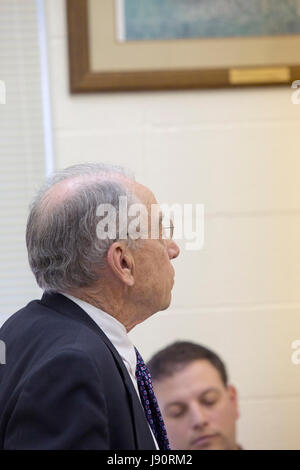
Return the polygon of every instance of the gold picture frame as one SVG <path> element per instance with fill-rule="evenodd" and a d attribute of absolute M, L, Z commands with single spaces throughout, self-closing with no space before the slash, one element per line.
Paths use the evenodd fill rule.
<path fill-rule="evenodd" d="M 260 85 L 288 84 L 300 78 L 300 35 L 241 38 L 194 39 L 155 41 L 135 41 L 127 43 L 118 43 L 115 39 L 115 27 L 114 0 L 67 0 L 68 39 L 69 55 L 70 87 L 72 93 L 104 91 L 177 89 L 192 88 L 206 88 Z"/>

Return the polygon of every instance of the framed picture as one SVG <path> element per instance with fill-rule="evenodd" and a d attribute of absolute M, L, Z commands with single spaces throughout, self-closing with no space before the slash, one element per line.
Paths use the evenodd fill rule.
<path fill-rule="evenodd" d="M 211 0 L 67 0 L 68 33 L 70 76 L 70 88 L 73 93 L 95 91 L 165 89 L 215 87 L 290 83 L 300 78 L 300 0 Z"/>

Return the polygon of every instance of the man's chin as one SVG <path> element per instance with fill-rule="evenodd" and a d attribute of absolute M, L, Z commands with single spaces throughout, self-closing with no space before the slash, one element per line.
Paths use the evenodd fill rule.
<path fill-rule="evenodd" d="M 171 292 L 169 296 L 169 297 L 164 303 L 160 309 L 160 311 L 164 311 L 165 310 L 170 306 L 171 302 Z"/>
<path fill-rule="evenodd" d="M 223 441 L 220 437 L 219 435 L 213 435 L 215 436 L 204 438 L 199 438 L 199 440 L 193 442 L 190 448 L 190 450 L 225 450 L 224 442 Z"/>

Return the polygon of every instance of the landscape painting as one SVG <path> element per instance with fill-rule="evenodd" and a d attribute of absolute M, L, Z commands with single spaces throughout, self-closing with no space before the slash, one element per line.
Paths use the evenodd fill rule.
<path fill-rule="evenodd" d="M 290 87 L 300 76 L 300 0 L 66 0 L 67 11 L 70 81 L 71 93 L 118 91 L 163 90 L 197 88 L 207 88 L 282 85 Z"/>
<path fill-rule="evenodd" d="M 117 26 L 117 37 L 119 41 L 164 40 L 178 39 L 242 37 L 287 35 L 300 34 L 300 0 L 157 0 L 116 0 Z"/>

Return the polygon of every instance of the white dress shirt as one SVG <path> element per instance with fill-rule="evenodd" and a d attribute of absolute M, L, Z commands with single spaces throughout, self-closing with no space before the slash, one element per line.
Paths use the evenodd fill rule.
<path fill-rule="evenodd" d="M 100 328 L 105 334 L 114 346 L 121 357 L 132 381 L 138 397 L 140 401 L 140 398 L 137 381 L 135 373 L 137 361 L 136 355 L 134 347 L 127 334 L 125 326 L 109 314 L 98 308 L 88 303 L 69 294 L 63 293 L 63 295 L 70 299 L 85 311 Z M 159 449 L 158 445 L 151 428 L 148 423 L 156 448 Z"/>

